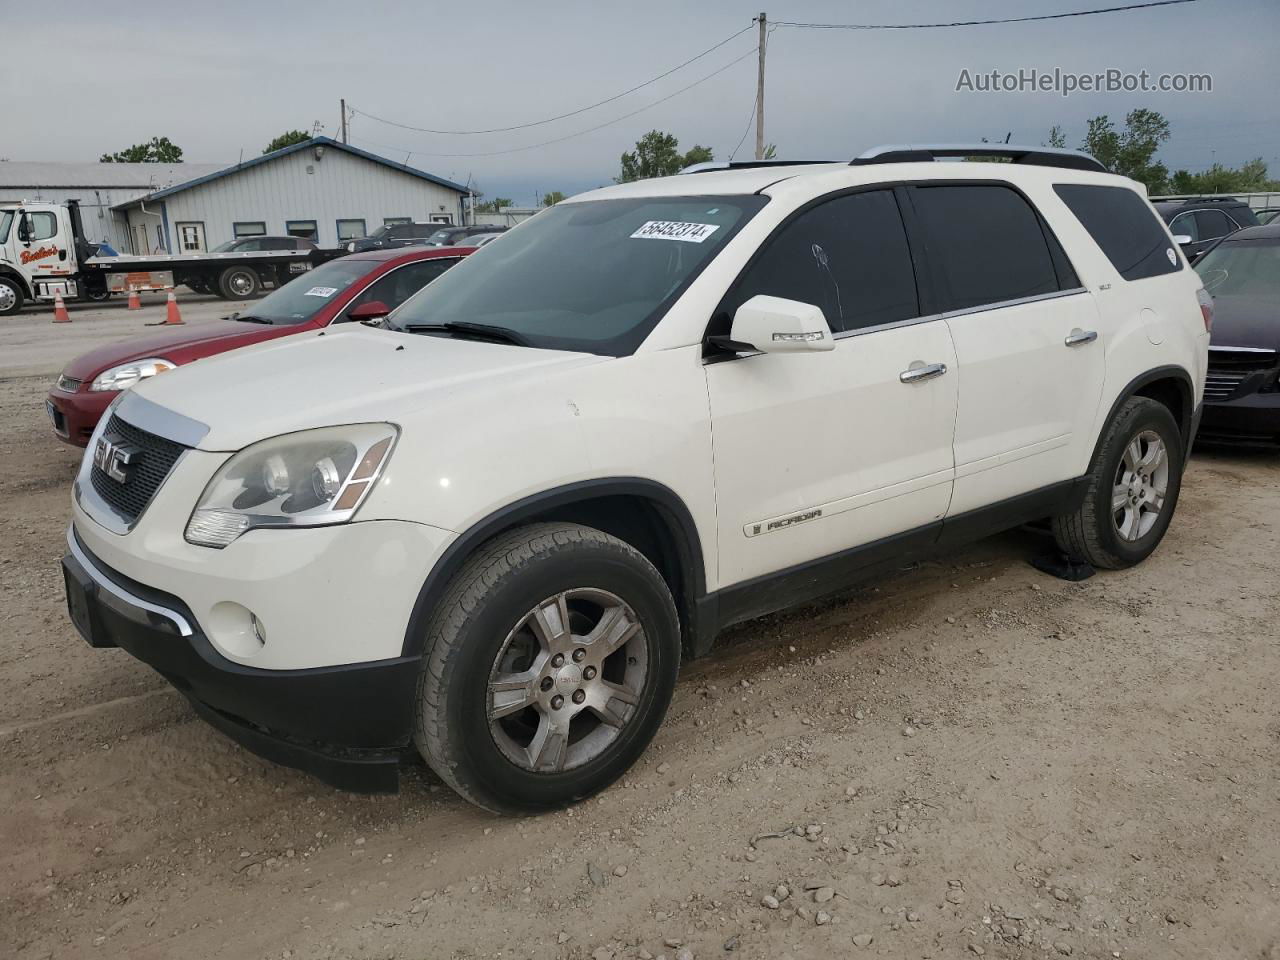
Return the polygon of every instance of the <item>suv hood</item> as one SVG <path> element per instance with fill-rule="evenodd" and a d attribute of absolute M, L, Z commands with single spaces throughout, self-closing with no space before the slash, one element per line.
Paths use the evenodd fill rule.
<path fill-rule="evenodd" d="M 400 424 L 422 410 L 452 408 L 471 391 L 519 393 L 550 373 L 606 361 L 606 357 L 352 326 L 299 335 L 209 359 L 139 383 L 132 391 L 151 401 L 210 427 L 198 448 L 211 451 L 234 451 L 262 439 L 309 428 L 349 423 L 386 421 Z"/>

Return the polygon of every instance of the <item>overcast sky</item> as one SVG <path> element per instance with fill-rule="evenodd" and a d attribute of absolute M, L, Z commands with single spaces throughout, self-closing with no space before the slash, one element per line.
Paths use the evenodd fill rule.
<path fill-rule="evenodd" d="M 1118 5 L 1128 0 L 887 0 L 789 2 L 769 10 L 767 0 L 621 3 L 580 0 L 472 0 L 466 3 L 406 2 L 137 2 L 115 5 L 69 1 L 52 8 L 27 7 L 21 42 L 6 43 L 0 71 L 7 92 L 0 129 L 0 156 L 15 160 L 87 161 L 158 134 L 172 138 L 188 161 L 227 162 L 258 155 L 274 134 L 320 122 L 324 134 L 337 137 L 340 96 L 356 109 L 414 126 L 453 130 L 510 126 L 573 111 L 664 72 L 749 25 L 763 3 L 771 21 L 894 23 L 1021 16 Z M 1214 159 L 1232 165 L 1262 155 L 1280 177 L 1280 70 L 1276 53 L 1280 16 L 1278 0 L 1201 0 L 1181 6 L 1036 23 L 930 30 L 872 31 L 776 29 L 767 48 L 766 137 L 783 157 L 844 159 L 878 143 L 999 139 L 1041 144 L 1055 122 L 1066 129 L 1069 146 L 1078 146 L 1087 118 L 1104 112 L 1118 120 L 1136 106 L 1162 111 L 1174 134 L 1160 155 L 1171 168 L 1205 169 Z M 524 147 L 577 133 L 650 105 L 754 50 L 755 32 L 750 30 L 713 53 L 645 89 L 580 115 L 520 131 L 472 136 L 443 136 L 398 129 L 357 114 L 351 125 L 352 144 L 523 203 L 550 189 L 571 193 L 609 181 L 619 170 L 619 154 L 652 128 L 674 132 L 684 149 L 701 142 L 726 159 L 747 130 L 755 94 L 756 64 L 752 55 L 686 92 L 626 119 L 559 143 L 496 156 L 452 157 Z M 955 92 L 959 73 L 1056 68 L 1079 73 L 1119 69 L 1212 74 L 1213 93 L 1084 94 Z M 754 142 L 751 130 L 737 155 L 749 159 Z"/>

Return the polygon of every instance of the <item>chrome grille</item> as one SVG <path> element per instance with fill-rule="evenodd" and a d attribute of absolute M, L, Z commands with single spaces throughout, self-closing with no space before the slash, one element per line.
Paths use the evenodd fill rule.
<path fill-rule="evenodd" d="M 1280 362 L 1280 351 L 1253 349 L 1210 348 L 1205 388 L 1204 399 L 1209 402 L 1221 402 L 1231 399 L 1239 393 L 1249 380 L 1254 380 L 1250 387 L 1255 390 L 1265 382 L 1267 374 L 1271 373 Z"/>
<path fill-rule="evenodd" d="M 101 438 L 117 444 L 123 443 L 138 449 L 137 462 L 130 465 L 125 480 L 121 482 L 111 477 L 95 463 L 91 469 L 90 479 L 94 490 L 102 499 L 131 523 L 142 513 L 181 455 L 187 448 L 182 445 L 134 427 L 113 414 Z"/>

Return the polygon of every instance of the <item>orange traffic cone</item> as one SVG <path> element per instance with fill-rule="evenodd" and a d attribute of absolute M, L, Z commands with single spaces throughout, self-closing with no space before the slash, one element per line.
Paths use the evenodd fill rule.
<path fill-rule="evenodd" d="M 130 286 L 127 305 L 127 310 L 137 310 L 141 308 L 140 298 L 136 287 Z"/>
<path fill-rule="evenodd" d="M 54 323 L 67 323 L 72 322 L 64 303 L 62 295 L 59 291 L 55 291 L 54 306 Z"/>
<path fill-rule="evenodd" d="M 177 325 L 184 324 L 184 320 L 181 317 L 173 288 L 169 286 L 167 300 L 167 312 L 165 325 Z"/>

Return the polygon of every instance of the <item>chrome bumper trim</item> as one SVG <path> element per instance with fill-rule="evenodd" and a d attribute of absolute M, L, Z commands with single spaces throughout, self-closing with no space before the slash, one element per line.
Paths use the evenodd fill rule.
<path fill-rule="evenodd" d="M 97 586 L 117 599 L 132 606 L 161 616 L 173 623 L 182 637 L 191 637 L 194 632 L 187 619 L 174 610 L 151 603 L 127 591 L 109 579 L 94 563 L 76 541 L 73 525 L 68 527 L 67 536 L 68 549 L 94 581 Z"/>

